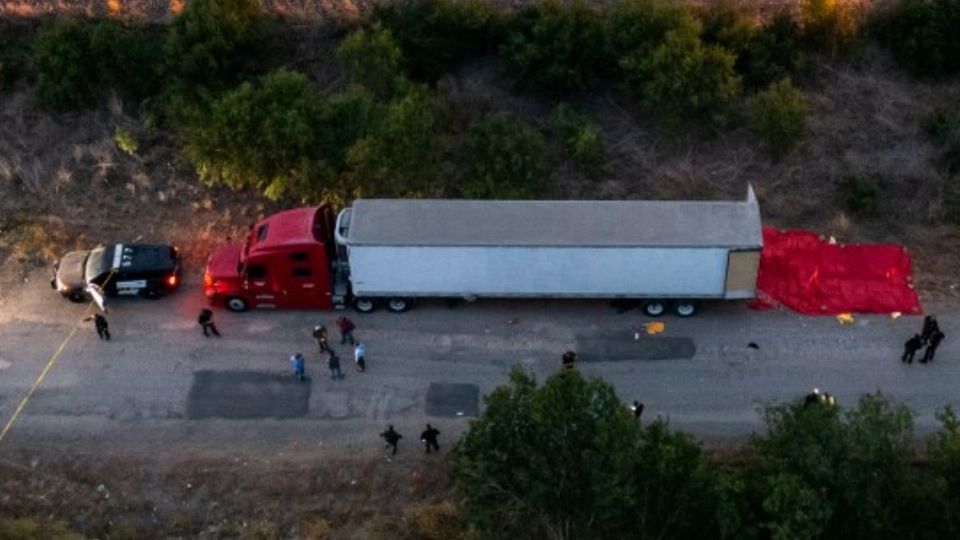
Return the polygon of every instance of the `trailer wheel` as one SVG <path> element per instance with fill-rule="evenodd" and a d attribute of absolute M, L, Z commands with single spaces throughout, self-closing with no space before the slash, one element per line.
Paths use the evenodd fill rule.
<path fill-rule="evenodd" d="M 697 305 L 695 301 L 691 300 L 684 300 L 682 301 L 678 301 L 674 306 L 674 311 L 677 316 L 682 317 L 690 317 L 697 313 Z"/>
<path fill-rule="evenodd" d="M 667 303 L 662 300 L 649 300 L 644 303 L 642 308 L 645 314 L 652 317 L 658 317 L 664 314 L 667 310 Z"/>
<path fill-rule="evenodd" d="M 396 297 L 394 298 L 390 298 L 387 303 L 387 308 L 392 312 L 397 313 L 401 313 L 409 309 L 410 305 L 408 300 L 404 298 Z"/>
<path fill-rule="evenodd" d="M 235 312 L 242 312 L 247 310 L 247 302 L 242 298 L 234 296 L 227 298 L 225 304 L 228 310 Z"/>
<path fill-rule="evenodd" d="M 358 312 L 363 313 L 369 313 L 373 312 L 376 308 L 376 301 L 372 298 L 364 297 L 360 297 L 355 299 L 354 303 L 354 307 Z"/>

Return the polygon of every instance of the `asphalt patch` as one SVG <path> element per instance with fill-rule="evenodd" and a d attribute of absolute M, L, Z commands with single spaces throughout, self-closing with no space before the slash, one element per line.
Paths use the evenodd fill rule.
<path fill-rule="evenodd" d="M 692 339 L 687 337 L 649 336 L 642 335 L 639 339 L 635 340 L 634 335 L 626 333 L 613 333 L 604 336 L 590 335 L 577 337 L 577 361 L 584 362 L 600 362 L 634 360 L 653 360 L 686 359 L 692 358 L 697 350 Z"/>
<path fill-rule="evenodd" d="M 430 383 L 426 399 L 426 414 L 430 416 L 447 417 L 476 416 L 478 411 L 479 395 L 478 386 L 473 384 L 451 383 Z"/>
<path fill-rule="evenodd" d="M 291 375 L 246 371 L 196 371 L 194 375 L 192 386 L 188 394 L 186 413 L 188 419 L 194 420 L 212 418 L 241 419 L 271 418 L 282 419 L 303 417 L 308 413 L 311 388 L 311 382 L 309 377 L 302 381 Z"/>

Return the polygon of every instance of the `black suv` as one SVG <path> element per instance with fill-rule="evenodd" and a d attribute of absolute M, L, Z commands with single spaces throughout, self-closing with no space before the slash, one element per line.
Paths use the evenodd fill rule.
<path fill-rule="evenodd" d="M 116 244 L 108 246 L 101 246 L 89 251 L 77 251 L 66 254 L 55 266 L 55 275 L 50 284 L 63 296 L 74 302 L 85 302 L 91 298 L 90 289 L 101 291 L 105 296 L 126 295 L 138 295 L 151 299 L 158 298 L 176 289 L 181 282 L 181 261 L 179 253 L 174 247 L 167 245 Z"/>

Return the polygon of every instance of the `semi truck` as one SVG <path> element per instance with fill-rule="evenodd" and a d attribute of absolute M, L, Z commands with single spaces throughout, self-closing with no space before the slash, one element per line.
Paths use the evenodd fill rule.
<path fill-rule="evenodd" d="M 393 312 L 405 312 L 416 300 L 424 298 L 588 298 L 637 300 L 646 314 L 657 317 L 671 310 L 681 318 L 695 314 L 699 301 L 753 298 L 762 242 L 760 211 L 751 187 L 744 201 L 525 201 L 359 199 L 336 215 L 329 205 L 283 211 L 253 224 L 244 242 L 225 246 L 210 255 L 203 280 L 208 303 L 235 311 L 267 308 L 336 309 L 351 305 L 359 312 L 370 312 L 382 306 Z"/>

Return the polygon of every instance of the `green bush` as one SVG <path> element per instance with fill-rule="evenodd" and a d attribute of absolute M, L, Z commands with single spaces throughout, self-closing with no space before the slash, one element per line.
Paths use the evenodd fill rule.
<path fill-rule="evenodd" d="M 771 85 L 764 91 L 751 98 L 747 105 L 747 115 L 751 128 L 763 141 L 768 150 L 777 158 L 785 154 L 806 134 L 809 107 L 804 94 L 793 86 L 788 78 Z"/>
<path fill-rule="evenodd" d="M 546 0 L 536 7 L 525 10 L 519 17 L 501 50 L 502 55 L 522 85 L 530 85 L 542 90 L 555 91 L 569 91 L 582 87 L 601 66 L 603 58 L 603 34 L 600 14 L 580 0 L 575 0 L 569 5 L 560 4 L 557 0 Z"/>
<path fill-rule="evenodd" d="M 382 114 L 382 119 L 373 127 L 368 135 L 358 140 L 347 152 L 348 177 L 355 189 L 362 195 L 396 197 L 411 197 L 434 196 L 440 191 L 437 182 L 439 157 L 437 127 L 437 105 L 431 95 L 423 88 L 411 87 L 405 93 L 387 104 Z"/>
<path fill-rule="evenodd" d="M 375 5 L 373 15 L 375 21 L 391 32 L 402 52 L 404 72 L 414 80 L 431 84 L 464 60 L 472 56 L 495 51 L 503 37 L 505 23 L 503 13 L 489 3 L 479 0 L 400 0 Z"/>
<path fill-rule="evenodd" d="M 316 173 L 320 106 L 305 76 L 280 69 L 265 76 L 255 84 L 245 83 L 213 103 L 209 116 L 200 124 L 187 129 L 186 153 L 196 166 L 201 179 L 209 183 L 223 183 L 234 188 L 254 188 L 275 199 L 289 195 L 306 196 L 321 191 L 311 174 Z"/>
<path fill-rule="evenodd" d="M 604 173 L 605 151 L 603 134 L 599 127 L 584 116 L 565 104 L 560 104 L 553 112 L 551 119 L 553 131 L 560 140 L 562 148 L 567 157 L 578 165 L 590 178 L 600 178 Z"/>
<path fill-rule="evenodd" d="M 65 524 L 58 522 L 50 523 L 41 520 L 26 518 L 12 519 L 0 520 L 0 540 L 82 540 L 86 537 L 68 530 Z"/>
<path fill-rule="evenodd" d="M 875 22 L 878 37 L 883 44 L 890 49 L 898 63 L 916 75 L 925 76 L 949 75 L 960 71 L 960 0 L 901 0 L 894 8 L 880 15 Z"/>
<path fill-rule="evenodd" d="M 102 96 L 103 82 L 100 64 L 92 49 L 90 37 L 90 25 L 76 20 L 44 24 L 33 41 L 32 49 L 31 66 L 36 78 L 34 85 L 35 100 L 43 107 L 56 110 L 67 110 L 91 106 Z"/>
<path fill-rule="evenodd" d="M 860 29 L 858 6 L 854 3 L 847 0 L 799 0 L 799 9 L 802 34 L 808 47 L 813 50 L 823 52 L 833 57 L 849 51 L 856 39 Z"/>
<path fill-rule="evenodd" d="M 386 106 L 377 102 L 375 96 L 364 87 L 356 85 L 325 98 L 320 107 L 318 131 L 318 151 L 324 161 L 337 172 L 345 169 L 348 149 L 357 141 L 371 135 L 383 116 Z"/>
<path fill-rule="evenodd" d="M 952 108 L 938 108 L 932 112 L 923 119 L 922 126 L 923 130 L 932 140 L 941 145 L 945 145 L 957 140 L 960 135 L 960 108 Z"/>
<path fill-rule="evenodd" d="M 464 197 L 474 199 L 533 199 L 543 195 L 546 172 L 545 155 L 545 143 L 539 132 L 504 113 L 497 113 L 488 116 L 470 126 L 463 147 L 460 158 L 459 192 Z"/>
<path fill-rule="evenodd" d="M 25 66 L 28 55 L 28 46 L 25 44 L 26 40 L 21 38 L 13 29 L 7 27 L 4 21 L 0 20 L 0 92 L 12 85 L 15 80 L 21 76 Z"/>
<path fill-rule="evenodd" d="M 839 186 L 840 195 L 847 209 L 856 214 L 867 216 L 876 214 L 879 209 L 882 192 L 880 179 L 875 175 L 860 174 L 847 176 L 841 179 Z"/>
<path fill-rule="evenodd" d="M 672 31 L 699 33 L 700 28 L 689 9 L 663 0 L 618 0 L 606 13 L 604 33 L 606 40 L 607 55 L 615 64 L 628 55 L 642 56 L 648 54 L 664 42 L 668 33 Z"/>
<path fill-rule="evenodd" d="M 157 94 L 161 83 L 160 72 L 163 57 L 160 36 L 143 27 L 129 26 L 107 19 L 93 25 L 90 32 L 90 49 L 99 66 L 104 82 L 138 100 Z"/>
<path fill-rule="evenodd" d="M 224 91 L 263 72 L 269 50 L 270 27 L 258 0 L 190 0 L 183 12 L 176 17 L 168 28 L 164 51 L 167 82 L 174 109 L 202 108 Z"/>
<path fill-rule="evenodd" d="M 350 34 L 339 46 L 336 52 L 337 61 L 352 80 L 360 84 L 381 98 L 387 98 L 402 86 L 402 74 L 401 70 L 402 52 L 394 40 L 390 30 L 375 25 L 370 30 L 360 29 Z"/>
<path fill-rule="evenodd" d="M 114 141 L 118 148 L 125 153 L 132 156 L 135 155 L 139 147 L 137 140 L 129 131 L 121 127 L 117 127 L 114 136 Z"/>
<path fill-rule="evenodd" d="M 648 53 L 638 50 L 621 58 L 620 66 L 624 74 L 626 89 L 640 104 L 646 113 L 658 119 L 667 129 L 675 129 L 685 120 L 695 119 L 703 121 L 714 127 L 722 126 L 730 120 L 730 107 L 740 95 L 741 81 L 734 68 L 735 59 L 733 54 L 718 46 L 704 45 L 699 38 L 698 23 L 668 32 L 664 42 Z"/>
<path fill-rule="evenodd" d="M 744 79 L 745 84 L 751 88 L 763 88 L 780 79 L 802 73 L 806 64 L 802 44 L 802 37 L 799 25 L 788 11 L 777 13 L 773 18 L 752 34 L 745 48 L 740 54 L 737 61 L 737 69 Z"/>

